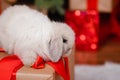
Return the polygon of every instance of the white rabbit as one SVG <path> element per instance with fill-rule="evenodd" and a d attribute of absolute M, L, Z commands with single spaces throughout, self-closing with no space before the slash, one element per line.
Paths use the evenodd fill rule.
<path fill-rule="evenodd" d="M 0 39 L 1 45 L 4 50 L 8 52 L 8 54 L 16 54 L 21 60 L 25 65 L 32 65 L 35 61 L 38 55 L 42 57 L 45 61 L 49 61 L 56 62 L 61 58 L 63 49 L 63 40 L 61 37 L 63 36 L 60 36 L 61 34 L 55 32 L 54 30 L 53 23 L 44 15 L 43 14 L 24 5 L 17 5 L 10 7 L 5 10 L 0 17 Z M 60 32 L 60 33 L 64 34 L 61 32 Z M 64 28 L 66 29 L 68 28 Z M 66 31 L 68 30 L 64 30 Z M 73 42 L 72 43 L 73 45 Z M 71 44 L 70 45 L 71 47 Z"/>
<path fill-rule="evenodd" d="M 55 33 L 56 31 L 56 36 L 58 36 L 58 33 L 60 35 L 63 41 L 62 47 L 63 51 L 62 49 L 62 54 L 64 57 L 69 55 L 71 52 L 73 48 L 75 38 L 75 34 L 71 28 L 70 29 L 70 25 L 69 27 L 66 23 L 58 22 L 53 22 Z M 60 48 L 56 48 L 58 49 Z M 57 51 L 58 51 L 59 50 L 57 50 Z"/>

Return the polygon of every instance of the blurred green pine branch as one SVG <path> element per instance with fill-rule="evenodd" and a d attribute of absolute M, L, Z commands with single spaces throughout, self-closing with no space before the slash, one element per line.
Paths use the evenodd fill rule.
<path fill-rule="evenodd" d="M 38 9 L 43 9 L 50 10 L 51 9 L 54 13 L 54 10 L 57 10 L 60 14 L 64 14 L 63 3 L 64 5 L 64 0 L 35 0 L 35 4 Z"/>

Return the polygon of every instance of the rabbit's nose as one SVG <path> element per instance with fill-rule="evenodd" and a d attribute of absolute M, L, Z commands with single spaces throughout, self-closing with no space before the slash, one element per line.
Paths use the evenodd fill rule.
<path fill-rule="evenodd" d="M 70 48 L 68 48 L 65 53 L 66 54 L 72 49 Z"/>
<path fill-rule="evenodd" d="M 72 49 L 70 47 L 69 49 L 68 47 L 67 52 Z"/>

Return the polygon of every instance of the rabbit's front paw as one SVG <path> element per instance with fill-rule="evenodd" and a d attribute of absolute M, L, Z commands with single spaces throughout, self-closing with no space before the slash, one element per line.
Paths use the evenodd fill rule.
<path fill-rule="evenodd" d="M 24 57 L 21 59 L 24 65 L 32 66 L 36 60 L 36 57 L 28 56 L 26 57 Z"/>

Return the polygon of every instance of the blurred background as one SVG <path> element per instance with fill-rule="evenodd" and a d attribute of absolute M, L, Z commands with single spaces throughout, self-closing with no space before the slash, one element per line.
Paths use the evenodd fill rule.
<path fill-rule="evenodd" d="M 74 31 L 76 35 L 75 45 L 75 49 L 74 56 L 73 56 L 75 60 L 75 80 L 120 80 L 120 54 L 120 0 L 0 0 L 0 13 L 6 9 L 7 7 L 12 6 L 18 4 L 24 4 L 30 6 L 31 8 L 36 9 L 48 16 L 51 20 L 67 23 Z"/>

